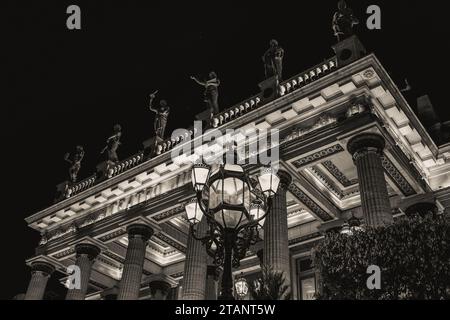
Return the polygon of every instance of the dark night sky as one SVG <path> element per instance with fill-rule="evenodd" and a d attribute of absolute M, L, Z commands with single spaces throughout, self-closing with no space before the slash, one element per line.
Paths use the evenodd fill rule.
<path fill-rule="evenodd" d="M 123 159 L 139 150 L 142 142 L 152 134 L 153 115 L 147 110 L 147 97 L 152 90 L 159 89 L 162 97 L 166 98 L 172 107 L 168 130 L 191 125 L 195 114 L 203 110 L 202 90 L 189 79 L 190 74 L 202 76 L 214 68 L 222 82 L 220 100 L 223 109 L 257 93 L 257 84 L 264 78 L 261 57 L 271 38 L 276 38 L 286 51 L 284 75 L 285 79 L 334 55 L 330 47 L 335 42 L 331 29 L 331 18 L 338 1 L 274 1 L 266 3 L 259 1 L 120 1 L 59 1 L 1 2 L 2 62 L 0 75 L 6 78 L 6 89 L 1 93 L 2 133 L 2 160 L 4 194 L 2 210 L 2 256 L 3 280 L 0 290 L 0 298 L 7 299 L 25 291 L 29 278 L 29 271 L 23 261 L 34 254 L 40 236 L 27 227 L 23 219 L 52 203 L 56 184 L 66 180 L 67 168 L 62 156 L 79 144 L 85 145 L 86 155 L 80 178 L 90 175 L 101 160 L 99 154 L 115 123 L 121 123 L 124 134 L 119 156 Z M 447 84 L 440 76 L 449 74 L 448 50 L 450 35 L 447 12 L 442 1 L 348 1 L 362 22 L 356 31 L 367 48 L 375 53 L 401 88 L 405 77 L 415 89 L 407 95 L 412 106 L 419 95 L 428 94 L 442 119 L 450 120 L 450 112 L 446 104 Z M 365 28 L 366 9 L 369 4 L 378 4 L 382 10 L 382 31 L 370 31 Z M 66 30 L 66 7 L 71 4 L 80 5 L 82 12 L 82 31 Z"/>

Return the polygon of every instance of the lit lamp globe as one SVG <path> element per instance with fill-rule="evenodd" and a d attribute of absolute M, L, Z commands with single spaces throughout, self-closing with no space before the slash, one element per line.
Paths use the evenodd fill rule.
<path fill-rule="evenodd" d="M 347 222 L 342 225 L 342 228 L 340 232 L 342 234 L 351 235 L 352 233 L 352 232 L 348 223 Z"/>
<path fill-rule="evenodd" d="M 192 169 L 192 176 L 191 178 L 193 186 L 196 192 L 201 192 L 204 188 L 208 181 L 210 175 L 211 167 L 203 163 L 195 163 Z"/>
<path fill-rule="evenodd" d="M 241 276 L 235 281 L 235 291 L 238 296 L 242 298 L 246 296 L 248 294 L 249 290 L 249 286 L 247 281 L 243 276 L 241 272 Z"/>
<path fill-rule="evenodd" d="M 201 221 L 203 217 L 203 213 L 200 207 L 196 198 L 192 198 L 185 206 L 185 210 L 188 222 L 193 226 L 197 224 Z"/>
<path fill-rule="evenodd" d="M 361 228 L 361 223 L 360 219 L 359 219 L 353 215 L 349 218 L 347 222 L 350 228 L 350 230 L 354 232 L 363 230 L 362 226 Z"/>
<path fill-rule="evenodd" d="M 208 194 L 208 206 L 210 211 L 213 215 L 216 222 L 224 229 L 237 229 L 238 227 L 247 223 L 249 219 L 249 210 L 251 199 L 251 187 L 242 167 L 238 165 L 225 164 L 213 172 L 209 178 L 208 187 L 205 193 Z"/>
<path fill-rule="evenodd" d="M 267 168 L 263 168 L 261 173 L 258 177 L 258 182 L 261 190 L 267 198 L 273 197 L 276 193 L 280 182 L 280 178 L 275 174 L 274 170 L 270 167 L 265 167 Z"/>
<path fill-rule="evenodd" d="M 266 213 L 261 202 L 262 201 L 254 201 L 250 206 L 250 216 L 252 217 L 253 221 L 258 221 L 258 225 L 262 228 L 264 226 L 265 218 Z"/>

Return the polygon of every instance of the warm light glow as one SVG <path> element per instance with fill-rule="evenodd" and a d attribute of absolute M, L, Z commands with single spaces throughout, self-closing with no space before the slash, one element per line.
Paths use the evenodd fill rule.
<path fill-rule="evenodd" d="M 242 211 L 235 210 L 231 210 L 223 209 L 215 214 L 215 220 L 221 225 L 225 228 L 235 229 L 243 223 L 247 219 L 244 219 L 245 216 Z"/>
<path fill-rule="evenodd" d="M 278 189 L 278 188 L 280 181 L 279 177 L 275 174 L 274 173 L 272 168 L 264 168 L 260 176 L 258 176 L 258 180 L 261 190 L 267 197 L 271 197 L 275 195 Z"/>
<path fill-rule="evenodd" d="M 235 281 L 235 290 L 237 295 L 241 297 L 245 297 L 248 294 L 249 288 L 248 284 L 246 279 L 241 275 L 241 277 Z"/>
<path fill-rule="evenodd" d="M 262 227 L 264 226 L 265 218 L 265 211 L 260 203 L 255 202 L 251 204 L 249 213 L 253 218 L 253 220 L 257 220 L 262 219 L 259 221 L 259 225 Z"/>
<path fill-rule="evenodd" d="M 344 223 L 340 232 L 342 234 L 352 235 L 352 232 L 348 223 Z"/>
<path fill-rule="evenodd" d="M 193 166 L 192 173 L 192 183 L 194 188 L 198 193 L 198 191 L 202 191 L 207 182 L 209 178 L 210 172 L 210 168 L 208 165 L 200 163 L 201 164 L 196 164 Z"/>
<path fill-rule="evenodd" d="M 187 205 L 186 203 L 185 209 L 187 217 L 188 220 L 190 224 L 194 225 L 200 222 L 203 216 L 203 213 L 197 201 L 197 199 L 193 198 Z"/>

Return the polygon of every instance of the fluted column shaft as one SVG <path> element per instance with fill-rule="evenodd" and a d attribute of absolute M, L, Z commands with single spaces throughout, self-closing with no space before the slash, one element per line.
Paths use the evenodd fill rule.
<path fill-rule="evenodd" d="M 54 267 L 46 262 L 36 262 L 32 264 L 31 277 L 27 291 L 24 300 L 42 300 L 44 297 L 45 291 L 47 284 L 49 278 L 54 271 Z"/>
<path fill-rule="evenodd" d="M 362 209 L 366 224 L 369 226 L 376 227 L 391 224 L 393 221 L 387 187 L 384 175 L 384 169 L 382 165 L 382 160 L 383 150 L 385 146 L 384 138 L 377 134 L 366 133 L 355 137 L 350 140 L 348 144 L 348 151 L 352 154 L 354 162 L 357 168 L 358 177 Z"/>
<path fill-rule="evenodd" d="M 69 289 L 66 296 L 66 300 L 84 300 L 87 292 L 92 270 L 92 266 L 96 258 L 100 252 L 100 250 L 97 246 L 90 244 L 77 244 L 75 248 L 76 252 L 76 266 L 78 266 L 80 270 L 80 288 Z"/>
<path fill-rule="evenodd" d="M 279 171 L 280 183 L 277 193 L 272 199 L 272 205 L 270 211 L 267 216 L 264 225 L 264 242 L 263 257 L 264 265 L 271 268 L 276 272 L 283 272 L 286 281 L 285 283 L 290 286 L 290 260 L 288 234 L 287 204 L 286 199 L 286 193 L 291 181 L 291 177 L 287 172 Z"/>
<path fill-rule="evenodd" d="M 182 300 L 204 300 L 205 298 L 206 283 L 207 263 L 207 255 L 206 250 L 202 243 L 194 238 L 190 232 L 188 238 L 186 256 L 184 267 L 184 280 Z M 208 229 L 208 225 L 205 216 L 202 220 L 196 227 L 198 236 L 204 236 Z"/>
<path fill-rule="evenodd" d="M 138 300 L 140 291 L 146 248 L 148 241 L 153 234 L 153 229 L 145 225 L 133 225 L 127 228 L 128 234 L 128 246 L 125 259 L 122 276 L 120 283 L 119 292 L 117 300 Z"/>

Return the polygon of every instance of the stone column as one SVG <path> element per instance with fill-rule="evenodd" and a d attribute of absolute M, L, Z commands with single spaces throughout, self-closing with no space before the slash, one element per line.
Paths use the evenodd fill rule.
<path fill-rule="evenodd" d="M 375 227 L 392 224 L 393 220 L 384 173 L 384 169 L 382 165 L 382 157 L 385 144 L 384 138 L 380 135 L 371 133 L 365 133 L 352 138 L 346 147 L 352 156 L 357 169 L 361 202 L 364 218 L 367 225 Z"/>
<path fill-rule="evenodd" d="M 205 293 L 207 266 L 207 256 L 206 249 L 201 242 L 197 240 L 189 233 L 187 243 L 187 249 L 184 267 L 183 290 L 182 300 L 205 300 Z M 197 235 L 201 237 L 205 235 L 208 229 L 208 225 L 205 216 L 200 223 L 196 226 L 197 230 Z"/>
<path fill-rule="evenodd" d="M 212 265 L 207 265 L 206 279 L 205 300 L 217 300 L 218 296 L 218 281 L 220 273 L 219 268 L 216 266 Z"/>
<path fill-rule="evenodd" d="M 84 300 L 88 289 L 89 281 L 91 276 L 92 266 L 96 257 L 97 257 L 101 250 L 96 245 L 85 243 L 87 244 L 78 244 L 75 246 L 76 256 L 76 264 L 80 269 L 80 288 L 69 289 L 66 296 L 66 300 Z"/>
<path fill-rule="evenodd" d="M 30 281 L 24 300 L 42 300 L 44 297 L 46 287 L 48 280 L 55 269 L 51 264 L 44 262 L 40 262 L 38 261 L 31 264 L 31 277 Z"/>
<path fill-rule="evenodd" d="M 135 224 L 137 225 L 132 225 L 127 228 L 128 234 L 128 246 L 121 280 L 119 288 L 118 300 L 138 300 L 140 291 L 146 248 L 148 241 L 153 234 L 153 229 L 143 224 Z"/>
<path fill-rule="evenodd" d="M 288 236 L 288 230 L 287 207 L 286 196 L 287 190 L 292 181 L 291 175 L 284 171 L 278 171 L 278 175 L 280 178 L 280 184 L 277 193 L 273 198 L 271 208 L 266 218 L 264 226 L 264 242 L 263 257 L 264 265 L 272 268 L 276 272 L 282 272 L 286 280 L 285 284 L 290 286 L 290 258 Z"/>

